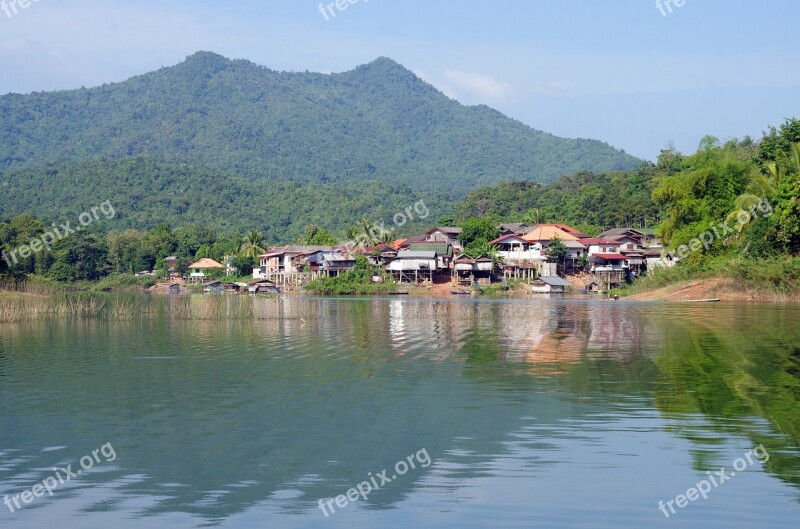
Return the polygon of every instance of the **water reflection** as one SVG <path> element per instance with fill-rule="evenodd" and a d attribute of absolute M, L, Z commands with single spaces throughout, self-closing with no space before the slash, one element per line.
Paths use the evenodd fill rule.
<path fill-rule="evenodd" d="M 728 463 L 731 442 L 764 443 L 773 455 L 765 471 L 793 487 L 800 485 L 797 451 L 800 420 L 800 334 L 796 308 L 771 306 L 678 306 L 566 301 L 456 301 L 288 299 L 184 296 L 134 299 L 140 309 L 132 318 L 58 321 L 0 326 L 0 494 L 17 494 L 49 474 L 52 466 L 72 462 L 99 444 L 112 441 L 119 459 L 17 515 L 0 514 L 21 527 L 59 518 L 62 526 L 89 527 L 144 517 L 146 526 L 244 525 L 248 515 L 315 528 L 321 522 L 316 500 L 337 495 L 408 454 L 425 447 L 435 462 L 426 472 L 409 473 L 342 516 L 342 524 L 418 501 L 397 523 L 431 512 L 433 497 L 450 513 L 441 526 L 460 526 L 475 513 L 460 508 L 486 479 L 510 498 L 516 495 L 515 480 L 544 480 L 552 490 L 575 491 L 576 483 L 559 476 L 591 452 L 611 477 L 615 469 L 628 480 L 642 462 L 665 474 L 671 470 L 651 448 L 654 440 L 690 443 L 689 469 L 700 471 Z M 637 527 L 652 519 L 650 500 L 660 493 L 643 487 L 619 505 L 630 516 L 616 527 Z M 529 502 L 570 502 L 538 488 Z M 530 508 L 512 503 L 503 507 L 510 522 Z M 589 501 L 602 491 L 583 491 Z"/>

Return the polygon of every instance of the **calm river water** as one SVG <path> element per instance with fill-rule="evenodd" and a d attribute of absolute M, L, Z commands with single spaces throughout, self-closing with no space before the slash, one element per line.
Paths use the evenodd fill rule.
<path fill-rule="evenodd" d="M 800 306 L 642 304 L 570 300 L 271 299 L 246 297 L 125 297 L 137 305 L 134 314 L 107 314 L 93 319 L 54 319 L 24 324 L 0 324 L 0 498 L 0 528 L 104 529 L 217 527 L 224 528 L 652 528 L 656 527 L 755 528 L 800 527 Z"/>

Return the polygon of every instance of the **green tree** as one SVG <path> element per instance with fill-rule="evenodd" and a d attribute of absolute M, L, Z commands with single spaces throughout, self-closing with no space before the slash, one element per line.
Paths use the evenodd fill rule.
<path fill-rule="evenodd" d="M 461 224 L 462 231 L 459 237 L 460 242 L 466 247 L 476 243 L 482 243 L 487 244 L 499 236 L 499 231 L 494 223 L 485 218 L 468 219 Z"/>
<path fill-rule="evenodd" d="M 250 230 L 243 238 L 243 242 L 239 249 L 239 255 L 242 257 L 246 257 L 254 259 L 266 252 L 266 242 L 264 237 L 258 230 Z"/>
<path fill-rule="evenodd" d="M 317 246 L 333 246 L 337 244 L 335 237 L 330 233 L 324 229 L 316 225 L 313 224 L 308 226 L 307 225 L 305 237 L 301 240 L 302 244 Z"/>

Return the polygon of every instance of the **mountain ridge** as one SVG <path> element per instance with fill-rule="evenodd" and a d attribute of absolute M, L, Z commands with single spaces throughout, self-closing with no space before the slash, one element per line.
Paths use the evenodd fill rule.
<path fill-rule="evenodd" d="M 68 163 L 95 156 L 120 159 L 133 156 L 170 156 L 199 162 L 253 179 L 330 183 L 374 180 L 400 182 L 422 190 L 442 191 L 457 199 L 476 187 L 512 180 L 552 181 L 562 175 L 585 170 L 599 171 L 635 168 L 641 161 L 600 141 L 560 138 L 534 129 L 487 106 L 466 106 L 449 98 L 392 59 L 384 57 L 341 73 L 278 72 L 244 59 L 231 60 L 213 52 L 200 51 L 178 63 L 116 83 L 78 90 L 0 95 L 0 170 Z"/>

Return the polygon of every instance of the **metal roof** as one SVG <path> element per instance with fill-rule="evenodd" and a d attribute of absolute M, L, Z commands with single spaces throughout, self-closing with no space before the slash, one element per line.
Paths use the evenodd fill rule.
<path fill-rule="evenodd" d="M 550 286 L 571 286 L 571 283 L 565 279 L 555 276 L 545 276 L 537 278 Z"/>
<path fill-rule="evenodd" d="M 419 242 L 421 243 L 414 242 L 409 247 L 409 251 L 433 251 L 441 255 L 451 256 L 453 251 L 452 246 L 445 242 Z"/>
<path fill-rule="evenodd" d="M 402 251 L 397 253 L 397 259 L 437 259 L 437 252 L 433 251 Z"/>

